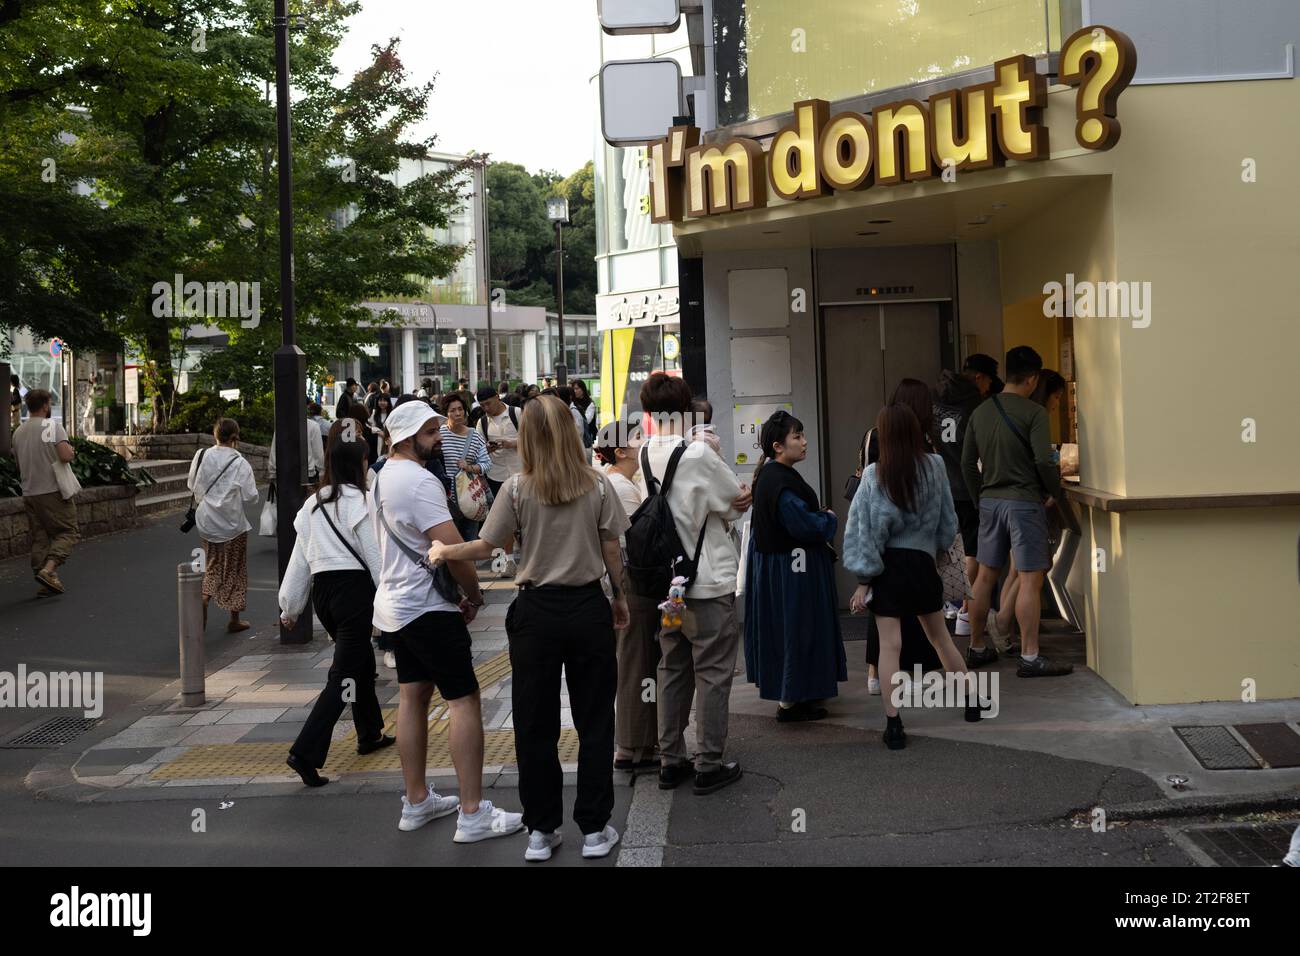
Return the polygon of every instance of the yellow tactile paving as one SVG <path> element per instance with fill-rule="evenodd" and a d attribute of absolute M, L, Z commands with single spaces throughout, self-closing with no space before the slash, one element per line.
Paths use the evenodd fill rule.
<path fill-rule="evenodd" d="M 155 769 L 149 779 L 159 781 L 288 774 L 284 761 L 288 748 L 286 742 L 251 742 L 195 746 L 174 760 Z M 400 769 L 400 760 L 396 746 L 364 756 L 356 754 L 356 736 L 353 730 L 344 738 L 332 743 L 330 756 L 323 770 L 326 775 Z M 430 704 L 430 729 L 427 765 L 432 769 L 452 768 L 448 736 L 447 704 L 436 690 Z M 513 730 L 496 730 L 485 732 L 485 765 L 513 764 L 515 760 Z M 508 651 L 477 665 L 475 672 L 481 688 L 489 688 L 511 674 Z M 576 762 L 578 747 L 577 731 L 566 729 L 561 731 L 560 754 L 561 762 Z M 398 711 L 390 708 L 383 710 L 386 727 L 390 729 Z"/>

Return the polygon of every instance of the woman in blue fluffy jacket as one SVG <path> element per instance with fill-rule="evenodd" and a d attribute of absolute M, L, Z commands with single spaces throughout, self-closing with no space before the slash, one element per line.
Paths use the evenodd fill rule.
<path fill-rule="evenodd" d="M 943 588 L 935 557 L 949 547 L 957 533 L 957 519 L 942 457 L 925 451 L 920 423 L 911 408 L 893 403 L 882 410 L 876 422 L 880 459 L 868 468 L 851 505 L 844 538 L 844 566 L 858 577 L 859 584 L 849 604 L 855 614 L 869 608 L 876 617 L 880 634 L 879 670 L 883 683 L 895 684 L 901 646 L 901 617 L 916 616 L 948 672 L 965 674 L 967 669 L 946 628 L 943 612 Z M 894 692 L 882 694 L 887 720 L 883 738 L 889 749 L 903 749 L 906 740 Z M 967 696 L 966 720 L 979 721 L 981 707 L 972 694 Z"/>

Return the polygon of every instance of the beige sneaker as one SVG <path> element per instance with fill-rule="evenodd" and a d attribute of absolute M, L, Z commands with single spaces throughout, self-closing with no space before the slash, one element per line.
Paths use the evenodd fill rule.
<path fill-rule="evenodd" d="M 65 593 L 65 587 L 54 570 L 43 570 L 36 573 L 36 579 L 47 588 L 60 594 Z"/>

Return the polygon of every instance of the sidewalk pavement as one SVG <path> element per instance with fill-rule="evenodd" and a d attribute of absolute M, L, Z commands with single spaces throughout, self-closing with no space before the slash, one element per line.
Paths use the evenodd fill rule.
<path fill-rule="evenodd" d="M 1082 639 L 1076 636 L 1043 634 L 1042 645 L 1045 655 L 1075 664 L 1074 674 L 1060 678 L 1016 678 L 1016 659 L 1004 658 L 975 672 L 998 674 L 1000 710 L 996 717 L 973 724 L 966 723 L 959 709 L 913 708 L 901 711 L 908 735 L 998 746 L 1133 770 L 1150 778 L 1170 804 L 1193 803 L 1204 797 L 1241 798 L 1292 790 L 1300 798 L 1300 766 L 1247 770 L 1209 770 L 1201 765 L 1173 728 L 1188 726 L 1221 727 L 1263 724 L 1288 725 L 1300 747 L 1300 700 L 1222 702 L 1134 707 L 1085 664 Z M 847 642 L 849 681 L 840 685 L 840 696 L 826 704 L 830 714 L 825 723 L 868 731 L 868 745 L 877 746 L 884 723 L 883 698 L 868 696 L 863 642 Z M 743 658 L 732 696 L 732 712 L 771 718 L 777 705 L 759 699 L 757 689 L 743 680 Z M 1186 782 L 1176 787 L 1170 778 L 1186 777 Z M 958 638 L 958 648 L 964 653 L 967 639 Z"/>
<path fill-rule="evenodd" d="M 1076 663 L 1076 673 L 1063 679 L 1016 679 L 1012 660 L 982 670 L 998 674 L 1000 711 L 995 718 L 968 725 L 959 709 L 904 710 L 910 746 L 899 754 L 881 745 L 882 698 L 867 695 L 862 641 L 847 642 L 851 678 L 827 705 L 832 714 L 816 724 L 776 724 L 775 707 L 746 682 L 740 654 L 732 693 L 729 756 L 741 761 L 747 775 L 739 784 L 709 798 L 657 790 L 654 774 L 616 775 L 616 785 L 634 784 L 618 866 L 696 863 L 876 863 L 1209 864 L 1218 859 L 1160 820 L 1172 816 L 1205 816 L 1224 806 L 1293 809 L 1300 805 L 1300 768 L 1210 771 L 1201 766 L 1172 728 L 1180 725 L 1284 724 L 1300 716 L 1296 701 L 1132 707 L 1084 665 L 1078 637 L 1044 636 L 1044 652 Z M 327 766 L 328 787 L 308 792 L 282 762 L 324 680 L 334 650 L 322 634 L 305 647 L 280 647 L 273 628 L 265 627 L 236 651 L 210 663 L 205 706 L 181 707 L 178 680 L 151 697 L 126 721 L 114 721 L 50 756 L 27 776 L 28 788 L 49 797 L 100 804 L 155 800 L 388 794 L 402 789 L 396 747 L 359 758 L 349 712 L 339 721 Z M 515 589 L 507 579 L 485 582 L 487 604 L 471 627 L 484 701 L 487 788 L 517 787 L 504 616 Z M 436 787 L 454 792 L 456 779 L 446 747 L 446 709 L 436 697 L 430 714 L 429 776 Z M 561 748 L 567 786 L 574 782 L 577 741 L 565 706 Z M 395 673 L 380 664 L 379 694 L 391 731 L 397 695 Z M 1111 817 L 1099 840 L 1089 826 L 1089 814 L 1099 806 Z M 791 826 L 792 815 L 813 820 L 807 833 Z"/>
<path fill-rule="evenodd" d="M 206 686 L 207 703 L 194 708 L 182 705 L 177 681 L 142 702 L 145 715 L 92 744 L 69 764 L 70 781 L 47 761 L 29 774 L 29 784 L 54 786 L 63 794 L 82 801 L 109 802 L 164 798 L 189 794 L 227 798 L 279 795 L 304 789 L 298 777 L 283 763 L 325 681 L 334 647 L 319 625 L 310 645 L 281 646 L 273 628 L 261 628 L 240 652 L 209 664 Z M 517 786 L 510 693 L 511 682 L 504 618 L 515 589 L 508 579 L 484 581 L 486 605 L 469 627 L 473 641 L 473 659 L 481 687 L 485 734 L 485 786 Z M 396 746 L 363 757 L 356 753 L 356 732 L 347 708 L 335 728 L 331 750 L 322 774 L 331 778 L 328 792 L 386 792 L 401 788 L 400 763 Z M 436 692 L 430 710 L 429 777 L 434 786 L 455 789 L 455 775 L 448 746 L 449 708 Z M 567 687 L 561 687 L 561 757 L 567 785 L 576 779 L 577 739 L 568 705 Z M 378 695 L 389 734 L 395 726 L 398 689 L 396 674 L 378 656 Z"/>

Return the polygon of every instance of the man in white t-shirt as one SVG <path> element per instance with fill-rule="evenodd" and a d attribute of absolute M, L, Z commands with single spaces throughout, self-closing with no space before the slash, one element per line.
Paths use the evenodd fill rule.
<path fill-rule="evenodd" d="M 400 691 L 397 736 L 406 789 L 399 829 L 410 831 L 460 808 L 454 842 L 468 843 L 518 832 L 523 828 L 522 814 L 506 812 L 481 797 L 484 742 L 479 686 L 473 665 L 468 625 L 484 602 L 473 562 L 448 562 L 448 568 L 466 595 L 457 605 L 438 592 L 424 556 L 433 540 L 452 545 L 462 541 L 450 516 L 445 488 L 424 466 L 434 453 L 441 420 L 425 402 L 413 401 L 398 406 L 385 421 L 391 441 L 391 454 L 373 483 L 368 505 L 380 544 L 381 580 L 375 596 L 373 624 L 393 640 Z M 451 724 L 449 734 L 461 799 L 440 796 L 426 784 L 428 711 L 435 686 L 448 703 Z"/>
<path fill-rule="evenodd" d="M 492 464 L 487 473 L 488 482 L 494 497 L 498 494 L 501 486 L 509 477 L 522 471 L 522 465 L 518 450 L 518 427 L 520 411 L 506 404 L 494 389 L 486 385 L 478 390 L 478 399 L 485 413 L 478 425 L 486 440 Z"/>

